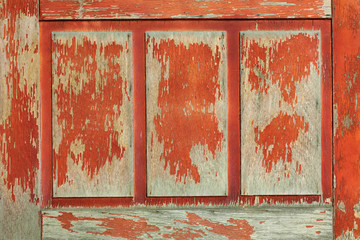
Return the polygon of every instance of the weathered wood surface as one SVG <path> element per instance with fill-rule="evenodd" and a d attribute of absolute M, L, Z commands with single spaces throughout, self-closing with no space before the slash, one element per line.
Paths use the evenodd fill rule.
<path fill-rule="evenodd" d="M 280 0 L 233 0 L 229 1 L 221 0 L 207 0 L 203 1 L 193 0 L 168 0 L 164 1 L 160 0 L 149 1 L 123 0 L 73 0 L 65 1 L 59 0 L 40 0 L 40 16 L 42 20 L 61 19 L 157 19 L 180 18 L 215 18 L 219 19 L 228 18 L 249 18 L 253 19 L 258 18 L 327 18 L 331 17 L 331 0 L 290 0 L 286 1 Z"/>
<path fill-rule="evenodd" d="M 281 194 L 285 195 L 312 194 L 321 194 L 321 93 L 321 72 L 322 66 L 320 42 L 321 35 L 319 31 L 246 31 L 241 33 L 240 41 L 241 63 L 241 182 L 242 194 L 259 195 Z"/>
<path fill-rule="evenodd" d="M 1 0 L 0 5 L 0 239 L 40 239 L 39 204 L 39 119 L 39 95 L 38 91 L 39 81 L 39 57 L 38 52 L 39 46 L 38 1 L 32 0 Z"/>
<path fill-rule="evenodd" d="M 54 197 L 70 197 L 131 196 L 133 192 L 133 140 L 132 77 L 132 44 L 131 33 L 122 32 L 52 32 L 52 71 L 53 81 L 52 90 L 53 154 L 54 170 L 53 193 Z"/>
<path fill-rule="evenodd" d="M 72 206 L 83 207 L 111 207 L 135 205 L 140 203 L 147 205 L 159 205 L 173 203 L 178 205 L 197 204 L 201 203 L 208 204 L 228 204 L 236 202 L 241 205 L 256 205 L 264 203 L 273 204 L 281 203 L 286 204 L 323 202 L 330 203 L 331 199 L 331 148 L 321 152 L 330 155 L 323 163 L 322 174 L 322 195 L 293 195 L 289 196 L 283 195 L 259 196 L 240 195 L 240 123 L 239 119 L 240 105 L 240 60 L 239 32 L 249 30 L 269 31 L 274 30 L 321 30 L 322 49 L 331 47 L 330 42 L 324 41 L 325 29 L 330 40 L 331 21 L 314 21 L 310 20 L 294 21 L 289 20 L 275 21 L 241 21 L 235 20 L 221 21 L 217 20 L 199 21 L 186 21 L 180 20 L 178 21 L 46 21 L 40 22 L 41 28 L 41 55 L 42 67 L 41 96 L 43 101 L 41 105 L 42 111 L 42 135 L 43 143 L 41 152 L 43 161 L 41 166 L 43 179 L 42 185 L 43 197 L 46 207 L 68 207 Z M 55 32 L 65 32 L 76 31 L 80 32 L 113 31 L 125 31 L 132 32 L 133 39 L 134 77 L 133 91 L 134 95 L 134 153 L 135 157 L 134 170 L 134 197 L 122 197 L 108 198 L 104 197 L 88 198 L 84 197 L 68 198 L 53 198 L 52 189 L 52 160 L 51 103 L 46 99 L 51 99 L 51 71 L 51 33 Z M 228 76 L 227 77 L 227 123 L 228 128 L 227 133 L 228 138 L 227 142 L 228 172 L 228 196 L 215 197 L 207 196 L 199 196 L 195 198 L 190 196 L 174 197 L 152 197 L 147 194 L 147 143 L 152 143 L 146 139 L 146 91 L 145 87 L 146 83 L 145 69 L 146 65 L 146 39 L 145 32 L 150 31 L 166 31 L 170 29 L 175 30 L 208 31 L 226 31 Z M 329 95 L 324 95 L 324 101 L 330 101 L 328 115 L 323 115 L 330 123 L 331 130 L 331 91 Z M 323 78 L 328 84 L 331 90 L 331 78 Z M 328 55 L 323 59 L 330 59 L 331 51 L 328 50 Z M 331 68 L 328 68 L 328 75 L 331 76 Z M 323 131 L 322 134 L 327 132 L 331 135 L 331 131 Z M 325 69 L 325 60 L 322 65 Z"/>
<path fill-rule="evenodd" d="M 226 121 L 227 117 L 226 70 L 226 40 L 224 32 L 211 31 L 207 32 L 146 32 L 146 79 L 147 141 L 147 196 L 194 196 L 227 195 L 228 187 L 227 162 L 227 142 Z"/>
<path fill-rule="evenodd" d="M 335 209 L 334 230 L 336 239 L 360 239 L 360 150 L 359 146 L 360 142 L 360 113 L 359 109 L 360 85 L 360 27 L 359 23 L 360 7 L 360 2 L 355 0 L 344 1 L 334 0 L 334 7 L 335 17 L 333 22 L 334 60 L 334 147 L 335 165 L 334 169 L 335 187 Z"/>
<path fill-rule="evenodd" d="M 42 220 L 43 224 L 42 235 L 44 240 L 57 239 L 154 239 L 272 239 L 332 239 L 332 207 L 308 207 L 269 207 L 245 208 L 229 207 L 225 208 L 151 209 L 127 209 L 69 210 L 46 210 L 42 212 Z"/>

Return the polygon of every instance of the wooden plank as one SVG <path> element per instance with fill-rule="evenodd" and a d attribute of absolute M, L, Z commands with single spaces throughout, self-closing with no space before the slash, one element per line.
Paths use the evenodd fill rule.
<path fill-rule="evenodd" d="M 227 112 L 226 75 L 226 41 L 224 32 L 211 31 L 207 32 L 188 32 L 146 32 L 146 77 L 147 137 L 147 195 L 152 196 L 192 196 L 227 195 L 228 186 L 226 116 Z"/>
<path fill-rule="evenodd" d="M 334 11 L 336 14 L 333 21 L 334 61 L 334 147 L 335 166 L 334 168 L 335 180 L 335 191 L 334 189 L 335 200 L 334 204 L 335 208 L 334 231 L 336 239 L 360 239 L 360 233 L 360 150 L 359 146 L 360 142 L 360 114 L 358 101 L 360 96 L 360 53 L 360 35 L 359 26 L 360 2 L 355 0 L 343 1 L 336 0 L 334 3 Z"/>
<path fill-rule="evenodd" d="M 233 18 L 248 18 L 252 19 L 265 18 L 331 18 L 331 0 L 289 0 L 285 1 L 281 0 L 273 0 L 269 1 L 265 0 L 233 0 L 229 1 L 221 0 L 207 0 L 203 1 L 193 0 L 170 0 L 162 1 L 156 0 L 152 1 L 120 0 L 69 0 L 65 1 L 61 0 L 40 0 L 40 16 L 42 20 L 69 19 L 157 19 L 180 18 L 214 18 L 218 19 Z"/>
<path fill-rule="evenodd" d="M 43 229 L 43 240 L 50 239 L 148 239 L 152 238 L 159 239 L 332 239 L 332 207 L 273 207 L 243 208 L 234 207 L 222 208 L 204 208 L 150 209 L 120 209 L 78 210 L 47 210 L 42 212 Z"/>
<path fill-rule="evenodd" d="M 241 35 L 241 130 L 241 184 L 242 194 L 251 195 L 278 195 L 321 194 L 321 87 L 321 74 L 322 64 L 320 43 L 321 33 L 317 31 L 243 31 Z"/>
<path fill-rule="evenodd" d="M 133 147 L 132 80 L 132 46 L 131 33 L 121 32 L 53 32 L 52 39 L 52 69 L 53 83 L 52 88 L 53 146 L 54 178 L 53 185 L 53 197 L 68 197 L 133 196 Z"/>
<path fill-rule="evenodd" d="M 39 81 L 39 56 L 38 51 L 39 47 L 38 0 L 1 0 L 0 6 L 0 134 L 0 239 L 40 239 L 39 210 L 39 141 L 39 95 L 38 91 Z"/>

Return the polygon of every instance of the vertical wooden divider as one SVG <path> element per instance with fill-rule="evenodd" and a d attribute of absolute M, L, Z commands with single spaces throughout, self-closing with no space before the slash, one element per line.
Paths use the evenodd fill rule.
<path fill-rule="evenodd" d="M 39 0 L 0 0 L 0 7 L 0 239 L 37 239 L 41 238 L 40 221 L 40 169 L 39 156 L 40 142 L 39 134 L 40 128 L 39 65 Z"/>
<path fill-rule="evenodd" d="M 144 203 L 146 198 L 146 112 L 145 67 L 145 32 L 141 29 L 135 29 L 133 32 L 133 53 L 134 89 L 134 151 L 135 149 L 134 158 L 134 169 L 135 173 L 134 175 L 135 179 L 134 190 L 134 201 L 140 204 Z"/>
<path fill-rule="evenodd" d="M 40 73 L 40 87 L 41 91 L 40 98 L 41 123 L 41 132 L 40 130 L 41 138 L 41 148 L 40 152 L 41 160 L 41 194 L 42 198 L 41 205 L 42 208 L 48 207 L 51 205 L 52 197 L 52 171 L 48 171 L 52 168 L 52 148 L 48 147 L 44 147 L 44 144 L 49 144 L 47 145 L 52 146 L 52 134 L 51 107 L 51 103 L 52 99 L 51 94 L 51 87 L 52 83 L 51 79 L 51 67 L 47 68 L 43 67 Z M 40 66 L 44 66 L 51 61 L 51 52 L 51 45 L 44 44 L 49 35 L 44 27 L 40 27 Z M 43 114 L 45 113 L 51 113 L 49 114 Z"/>
<path fill-rule="evenodd" d="M 227 77 L 228 79 L 227 83 L 228 103 L 228 130 L 228 177 L 229 181 L 228 202 L 235 202 L 238 200 L 240 193 L 240 165 L 240 151 L 241 153 L 240 144 L 240 113 L 241 115 L 240 106 L 240 61 L 239 63 L 240 55 L 239 32 L 234 26 L 227 30 L 227 62 L 228 64 L 227 69 L 228 73 Z"/>
<path fill-rule="evenodd" d="M 323 75 L 322 80 L 321 98 L 324 103 L 322 106 L 322 114 L 321 118 L 323 129 L 321 133 L 322 144 L 321 149 L 322 147 L 322 191 L 323 201 L 329 203 L 333 202 L 332 196 L 333 182 L 333 176 L 332 171 L 333 167 L 332 156 L 333 151 L 332 138 L 333 134 L 332 123 L 332 112 L 333 102 L 332 95 L 333 91 L 332 86 L 332 79 L 333 67 L 331 57 L 332 59 L 332 49 L 331 44 L 323 44 L 325 43 L 324 39 L 329 39 L 329 43 L 331 40 L 331 25 L 322 23 L 322 40 L 321 49 L 323 57 L 322 70 Z"/>

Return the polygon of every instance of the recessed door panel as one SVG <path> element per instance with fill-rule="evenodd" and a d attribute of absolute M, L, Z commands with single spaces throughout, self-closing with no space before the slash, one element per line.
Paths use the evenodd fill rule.
<path fill-rule="evenodd" d="M 217 31 L 201 32 L 187 31 L 189 32 L 146 32 L 146 71 L 147 145 L 147 195 L 152 196 L 194 196 L 227 195 L 227 142 L 226 125 L 227 107 L 226 84 L 226 33 Z"/>
<path fill-rule="evenodd" d="M 240 34 L 241 68 L 241 170 L 242 193 L 248 195 L 275 195 L 288 194 L 292 195 L 305 194 L 321 194 L 321 74 L 322 68 L 320 31 L 245 31 Z"/>
<path fill-rule="evenodd" d="M 53 32 L 52 37 L 52 105 L 53 167 L 53 197 L 70 197 L 131 196 L 133 192 L 133 157 L 132 128 L 133 124 L 132 107 L 132 46 L 131 33 L 119 32 Z"/>

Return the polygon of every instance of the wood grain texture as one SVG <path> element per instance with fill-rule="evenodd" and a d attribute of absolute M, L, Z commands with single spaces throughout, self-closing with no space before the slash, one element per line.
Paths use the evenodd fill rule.
<path fill-rule="evenodd" d="M 131 196 L 133 192 L 133 148 L 132 79 L 132 42 L 130 33 L 112 32 L 53 32 L 52 39 L 52 69 L 53 83 L 52 87 L 53 147 L 54 176 L 53 187 L 54 197 L 70 197 Z"/>
<path fill-rule="evenodd" d="M 43 240 L 56 239 L 148 239 L 152 238 L 157 239 L 276 239 L 332 239 L 332 207 L 269 207 L 247 208 L 228 208 L 195 208 L 155 209 L 130 209 L 126 210 L 112 209 L 86 210 L 47 210 L 42 212 L 43 230 Z"/>
<path fill-rule="evenodd" d="M 335 180 L 335 210 L 334 229 L 336 239 L 360 239 L 360 150 L 359 146 L 360 142 L 360 111 L 358 102 L 360 95 L 360 32 L 359 28 L 360 6 L 359 1 L 352 0 L 346 1 L 335 0 L 334 5 L 335 18 L 333 22 L 334 60 L 334 145 L 335 166 L 334 168 Z"/>
<path fill-rule="evenodd" d="M 241 66 L 241 173 L 242 193 L 252 195 L 288 194 L 292 195 L 305 194 L 321 194 L 321 74 L 322 64 L 320 42 L 321 35 L 319 31 L 246 31 L 241 33 L 240 42 Z"/>
<path fill-rule="evenodd" d="M 149 196 L 190 196 L 227 195 L 227 152 L 226 115 L 227 107 L 226 84 L 226 45 L 225 32 L 147 32 L 146 37 L 146 80 L 147 94 L 146 98 L 147 116 L 147 150 L 148 154 L 147 163 L 147 192 Z"/>
<path fill-rule="evenodd" d="M 39 56 L 38 52 L 39 46 L 38 2 L 33 0 L 2 0 L 0 4 L 0 183 L 0 239 L 40 239 L 39 212 L 39 150 L 39 95 L 38 91 L 39 81 Z"/>
<path fill-rule="evenodd" d="M 59 0 L 40 0 L 40 16 L 42 20 L 65 19 L 157 19 L 180 18 L 215 18 L 219 19 L 232 18 L 248 18 L 252 19 L 259 18 L 331 18 L 331 0 L 318 0 L 314 1 L 308 0 L 290 0 L 286 1 L 280 0 L 274 0 L 270 1 L 264 0 L 234 0 L 230 1 L 218 0 L 207 0 L 203 1 L 193 0 L 186 0 L 182 1 L 176 0 L 170 0 L 162 1 L 156 0 L 152 1 L 120 0 L 69 0 L 65 1 Z"/>

